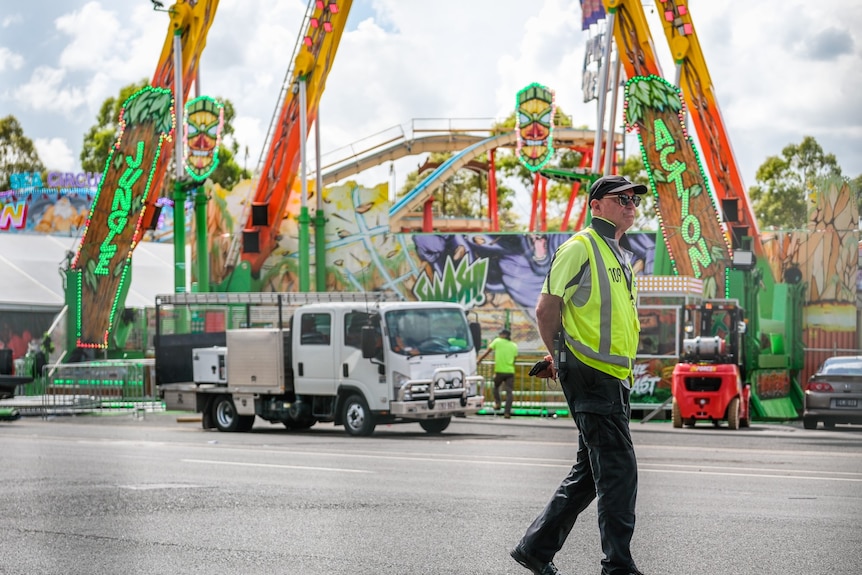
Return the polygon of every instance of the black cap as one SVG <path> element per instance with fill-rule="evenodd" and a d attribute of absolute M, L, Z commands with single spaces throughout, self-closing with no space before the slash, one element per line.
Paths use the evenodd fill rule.
<path fill-rule="evenodd" d="M 593 183 L 590 189 L 589 201 L 598 200 L 609 194 L 613 194 L 632 189 L 635 194 L 642 195 L 647 193 L 647 189 L 646 185 L 633 183 L 624 177 L 619 175 L 608 175 L 600 178 Z"/>
<path fill-rule="evenodd" d="M 507 329 L 502 329 L 499 333 L 499 335 L 507 338 L 511 335 L 509 330 Z"/>

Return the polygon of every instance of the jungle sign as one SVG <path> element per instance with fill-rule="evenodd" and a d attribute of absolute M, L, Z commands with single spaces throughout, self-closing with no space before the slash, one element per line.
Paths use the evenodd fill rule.
<path fill-rule="evenodd" d="M 170 137 L 174 129 L 173 98 L 169 90 L 147 86 L 124 102 L 119 118 L 120 133 L 107 160 L 105 170 L 87 220 L 81 246 L 72 264 L 73 276 L 77 284 L 76 320 L 77 344 L 82 347 L 106 347 L 108 335 L 114 320 L 118 303 L 124 300 L 130 279 L 131 254 L 140 231 L 154 173 L 164 140 Z"/>

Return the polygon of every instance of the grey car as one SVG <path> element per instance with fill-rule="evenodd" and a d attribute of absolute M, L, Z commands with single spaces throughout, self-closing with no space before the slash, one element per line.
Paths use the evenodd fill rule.
<path fill-rule="evenodd" d="M 827 429 L 838 423 L 862 423 L 862 356 L 836 356 L 826 359 L 815 374 L 811 376 L 805 387 L 803 422 L 805 429 L 816 429 L 818 422 L 822 422 Z"/>

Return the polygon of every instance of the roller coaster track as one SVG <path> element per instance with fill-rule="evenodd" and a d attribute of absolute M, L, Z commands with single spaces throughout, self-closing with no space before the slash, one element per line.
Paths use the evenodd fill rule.
<path fill-rule="evenodd" d="M 470 120 L 449 119 L 444 121 L 449 125 L 449 129 L 422 130 L 413 128 L 413 137 L 407 138 L 399 125 L 375 135 L 382 142 L 369 146 L 363 146 L 360 152 L 355 152 L 356 144 L 325 154 L 324 161 L 335 156 L 322 166 L 322 180 L 324 185 L 329 185 L 384 163 L 417 154 L 432 153 L 459 152 L 432 172 L 404 197 L 394 204 L 390 210 L 390 225 L 397 230 L 406 218 L 415 217 L 415 213 L 448 179 L 472 160 L 494 148 L 515 146 L 517 134 L 513 131 L 487 136 L 478 133 L 492 133 L 492 128 L 458 129 L 457 123 Z M 564 147 L 577 147 L 591 145 L 594 135 L 594 131 L 569 128 L 556 128 L 555 133 L 555 142 Z M 427 131 L 437 132 L 433 135 L 419 136 L 415 134 Z"/>
<path fill-rule="evenodd" d="M 429 198 L 433 197 L 438 189 L 459 170 L 466 166 L 470 161 L 496 148 L 514 146 L 517 141 L 517 134 L 514 130 L 505 133 L 492 136 L 473 143 L 466 147 L 443 163 L 390 208 L 390 228 L 400 230 L 402 222 L 415 214 Z M 557 147 L 580 147 L 592 144 L 595 135 L 594 131 L 569 128 L 557 128 L 554 132 L 554 140 Z"/>

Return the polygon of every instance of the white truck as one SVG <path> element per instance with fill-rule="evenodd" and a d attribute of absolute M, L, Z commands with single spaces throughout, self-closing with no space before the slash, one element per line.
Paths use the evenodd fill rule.
<path fill-rule="evenodd" d="M 202 414 L 203 427 L 227 431 L 248 431 L 257 417 L 284 424 L 288 429 L 305 429 L 320 421 L 343 425 L 347 433 L 358 437 L 372 434 L 377 424 L 417 421 L 428 434 L 445 431 L 452 417 L 475 413 L 483 407 L 483 377 L 477 374 L 477 350 L 482 339 L 478 323 L 469 323 L 464 307 L 455 303 L 388 301 L 378 293 L 207 293 L 180 293 L 156 297 L 156 381 L 164 389 L 185 384 L 186 394 L 193 393 L 195 410 Z"/>

